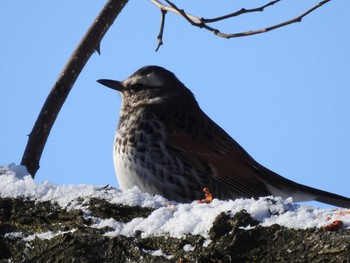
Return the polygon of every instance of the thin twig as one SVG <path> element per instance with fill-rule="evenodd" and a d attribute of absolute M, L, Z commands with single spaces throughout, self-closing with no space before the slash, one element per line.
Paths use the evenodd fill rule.
<path fill-rule="evenodd" d="M 225 15 L 218 17 L 209 19 L 203 18 L 201 18 L 201 22 L 204 23 L 211 23 L 216 22 L 230 18 L 235 17 L 240 15 L 245 14 L 256 12 L 260 12 L 264 11 L 264 9 L 277 3 L 281 1 L 282 0 L 274 0 L 276 1 L 272 1 L 260 7 L 249 9 L 247 9 L 243 8 L 237 11 L 230 14 Z"/>
<path fill-rule="evenodd" d="M 295 18 L 289 20 L 272 26 L 256 30 L 249 31 L 237 33 L 229 34 L 225 34 L 221 33 L 217 34 L 218 36 L 226 38 L 230 38 L 248 36 L 263 33 L 280 28 L 294 23 L 301 22 L 303 18 L 312 12 L 317 9 L 331 0 L 323 0 L 305 12 Z"/>
<path fill-rule="evenodd" d="M 220 32 L 218 29 L 208 26 L 207 23 L 212 23 L 227 19 L 238 16 L 243 14 L 255 12 L 264 11 L 265 8 L 274 5 L 281 0 L 272 1 L 262 6 L 257 8 L 247 9 L 242 8 L 242 9 L 232 13 L 222 16 L 215 18 L 208 19 L 202 18 L 192 15 L 177 7 L 175 4 L 168 0 L 164 0 L 169 4 L 165 5 L 157 0 L 149 0 L 158 7 L 168 11 L 172 12 L 181 16 L 186 20 L 192 25 L 199 28 L 203 28 L 214 33 L 217 36 L 229 39 L 230 38 L 240 37 L 253 35 L 263 33 L 292 24 L 292 23 L 301 22 L 303 18 L 312 12 L 325 4 L 332 0 L 324 0 L 320 2 L 305 12 L 298 16 L 292 19 L 264 28 L 259 29 L 229 34 Z"/>
<path fill-rule="evenodd" d="M 178 11 L 173 8 L 169 6 L 165 5 L 157 0 L 150 0 L 151 2 L 159 8 L 164 10 L 172 12 L 176 14 L 181 15 Z M 201 23 L 201 20 L 199 18 L 188 13 L 185 14 L 193 21 L 198 22 L 196 23 Z"/>
<path fill-rule="evenodd" d="M 165 18 L 167 11 L 161 8 L 160 11 L 161 9 L 161 22 L 160 29 L 159 33 L 157 37 L 158 43 L 157 47 L 155 51 L 157 52 L 159 49 L 162 44 L 163 46 L 163 37 L 165 21 Z"/>
<path fill-rule="evenodd" d="M 220 36 L 220 31 L 201 22 L 201 21 L 198 23 L 192 20 L 190 16 L 182 9 L 180 10 L 176 5 L 171 2 L 167 0 L 165 0 L 168 4 L 182 16 L 192 25 L 200 28 L 204 28 L 212 32 L 216 35 Z"/>

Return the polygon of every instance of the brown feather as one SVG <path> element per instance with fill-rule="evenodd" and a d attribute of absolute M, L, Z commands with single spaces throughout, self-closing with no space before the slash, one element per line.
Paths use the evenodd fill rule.
<path fill-rule="evenodd" d="M 263 180 L 263 176 L 259 171 L 259 164 L 232 138 L 221 128 L 215 123 L 198 107 L 188 106 L 188 104 L 176 105 L 167 104 L 165 109 L 158 108 L 153 111 L 161 121 L 174 120 L 173 116 L 177 116 L 177 122 L 170 121 L 166 124 L 167 130 L 167 146 L 177 154 L 181 160 L 197 170 L 207 173 L 207 175 L 222 183 L 227 185 L 233 196 L 252 197 L 266 196 L 271 194 L 266 188 Z M 162 106 L 156 105 L 157 108 Z"/>

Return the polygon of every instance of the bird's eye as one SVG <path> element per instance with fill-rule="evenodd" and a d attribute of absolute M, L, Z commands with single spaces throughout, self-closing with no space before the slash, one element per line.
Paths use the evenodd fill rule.
<path fill-rule="evenodd" d="M 133 84 L 130 88 L 136 91 L 138 91 L 144 89 L 144 85 L 137 83 L 138 84 Z"/>

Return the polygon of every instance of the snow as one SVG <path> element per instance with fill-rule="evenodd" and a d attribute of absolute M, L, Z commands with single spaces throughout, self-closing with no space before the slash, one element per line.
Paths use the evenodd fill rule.
<path fill-rule="evenodd" d="M 15 232 L 5 233 L 4 237 L 10 239 L 24 238 L 23 239 L 23 240 L 28 241 L 32 241 L 36 239 L 37 238 L 43 240 L 50 239 L 56 236 L 67 233 L 72 233 L 76 231 L 74 228 L 73 230 L 67 231 L 61 231 L 55 232 L 49 231 L 40 233 L 36 233 L 28 236 L 26 236 L 21 232 Z"/>
<path fill-rule="evenodd" d="M 172 255 L 168 255 L 161 250 L 149 250 L 143 249 L 141 250 L 145 253 L 147 253 L 153 256 L 159 257 L 163 257 L 167 259 L 170 259 L 174 257 Z"/>
<path fill-rule="evenodd" d="M 183 250 L 187 252 L 192 251 L 196 250 L 195 249 L 195 246 L 192 246 L 191 244 L 187 244 L 183 246 Z"/>
<path fill-rule="evenodd" d="M 260 222 L 261 226 L 269 226 L 276 224 L 296 229 L 321 228 L 336 220 L 342 220 L 344 228 L 350 228 L 350 212 L 345 209 L 329 209 L 307 206 L 303 206 L 293 203 L 291 199 L 284 200 L 276 197 L 264 197 L 257 200 L 251 199 L 240 199 L 225 201 L 214 199 L 209 205 L 195 202 L 185 204 L 170 202 L 162 197 L 143 193 L 136 187 L 123 192 L 117 189 L 106 186 L 96 186 L 84 184 L 76 185 L 58 185 L 50 182 L 36 183 L 28 174 L 25 168 L 14 164 L 0 166 L 0 197 L 21 197 L 37 201 L 49 201 L 57 203 L 63 208 L 69 209 L 79 209 L 84 211 L 86 217 L 90 217 L 94 221 L 93 228 L 103 228 L 107 226 L 113 229 L 105 236 L 116 236 L 121 235 L 134 236 L 136 231 L 141 231 L 141 237 L 157 236 L 164 235 L 181 238 L 188 234 L 201 235 L 207 239 L 207 246 L 211 241 L 208 233 L 216 217 L 222 212 L 232 215 L 240 211 L 245 210 L 256 220 Z M 102 219 L 90 216 L 86 203 L 91 198 L 99 198 L 115 204 L 121 204 L 133 206 L 151 207 L 155 209 L 147 218 L 135 218 L 129 222 L 124 223 L 113 219 Z M 25 239 L 37 238 L 48 239 L 61 233 L 51 233 L 35 234 Z M 22 234 L 17 232 L 6 234 L 8 238 L 18 237 Z M 192 247 L 184 247 L 186 251 Z M 250 225 L 244 229 L 251 229 Z"/>
<path fill-rule="evenodd" d="M 69 209 L 81 209 L 77 198 L 99 198 L 104 199 L 112 203 L 134 206 L 138 205 L 144 207 L 156 207 L 167 201 L 160 196 L 154 196 L 147 194 L 142 194 L 136 187 L 125 192 L 106 186 L 96 186 L 83 184 L 75 185 L 59 185 L 46 181 L 38 185 L 31 177 L 23 166 L 18 166 L 14 164 L 12 164 L 5 166 L 0 166 L 0 197 L 23 197 L 34 200 L 41 201 L 48 201 L 57 202 L 62 207 Z"/>
<path fill-rule="evenodd" d="M 74 228 L 73 230 L 67 231 L 62 231 L 54 232 L 50 231 L 39 233 L 38 233 L 22 238 L 26 241 L 32 241 L 36 239 L 37 238 L 43 240 L 50 239 L 56 236 L 67 233 L 72 233 L 76 230 Z M 18 233 L 17 231 L 16 233 Z"/>
<path fill-rule="evenodd" d="M 203 247 L 208 247 L 211 242 L 212 244 L 212 239 L 209 238 L 207 239 L 203 242 Z"/>

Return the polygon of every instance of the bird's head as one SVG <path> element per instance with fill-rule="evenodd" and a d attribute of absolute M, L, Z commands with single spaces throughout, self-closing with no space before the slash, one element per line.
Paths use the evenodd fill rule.
<path fill-rule="evenodd" d="M 185 97 L 193 99 L 194 98 L 190 90 L 185 87 L 177 78 L 173 73 L 159 66 L 146 66 L 141 68 L 123 81 L 104 79 L 96 80 L 101 84 L 120 92 L 122 96 L 123 103 L 122 107 L 124 108 L 142 106 L 152 104 L 166 103 L 170 100 L 179 97 Z"/>

